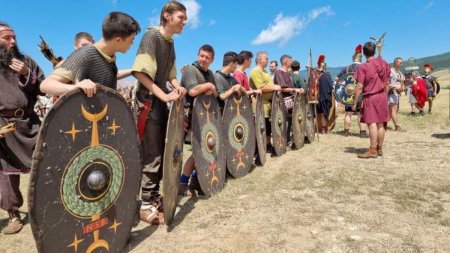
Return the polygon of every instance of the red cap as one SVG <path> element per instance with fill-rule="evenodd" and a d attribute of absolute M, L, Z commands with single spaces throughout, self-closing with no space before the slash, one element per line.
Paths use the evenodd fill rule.
<path fill-rule="evenodd" d="M 362 52 L 362 45 L 359 44 L 355 49 L 355 54 L 361 54 Z"/>
<path fill-rule="evenodd" d="M 433 70 L 433 66 L 430 64 L 424 64 L 424 67 L 425 69 L 428 68 L 431 70 Z"/>

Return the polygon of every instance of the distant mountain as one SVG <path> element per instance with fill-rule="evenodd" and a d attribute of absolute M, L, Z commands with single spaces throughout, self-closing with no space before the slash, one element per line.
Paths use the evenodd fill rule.
<path fill-rule="evenodd" d="M 444 69 L 450 69 L 450 52 L 446 53 L 440 54 L 438 55 L 421 58 L 415 59 L 416 60 L 415 65 L 419 67 L 419 71 L 422 72 L 423 70 L 423 65 L 427 63 L 431 64 L 433 67 L 435 72 L 436 71 Z M 345 66 L 343 67 L 327 67 L 327 69 L 330 73 L 332 77 L 335 77 Z M 408 67 L 409 65 L 408 59 L 404 59 L 404 62 L 403 67 L 404 67 Z M 301 72 L 302 76 L 307 76 L 307 74 L 306 70 L 302 70 Z M 406 72 L 404 68 L 403 69 L 403 71 Z M 392 62 L 391 65 L 392 67 Z"/>

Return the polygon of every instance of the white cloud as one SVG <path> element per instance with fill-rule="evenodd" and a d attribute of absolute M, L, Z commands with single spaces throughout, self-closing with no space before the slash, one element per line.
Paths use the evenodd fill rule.
<path fill-rule="evenodd" d="M 287 43 L 296 35 L 305 29 L 310 23 L 323 14 L 327 16 L 330 16 L 335 14 L 329 5 L 323 7 L 317 8 L 310 11 L 306 17 L 294 16 L 284 16 L 281 12 L 276 16 L 274 21 L 265 29 L 260 32 L 260 33 L 252 42 L 253 45 L 258 45 L 272 43 L 278 41 L 280 47 L 284 46 Z"/>
<path fill-rule="evenodd" d="M 160 11 L 156 9 L 155 8 L 152 12 L 152 17 L 148 18 L 149 24 L 152 27 L 161 25 L 160 24 Z"/>
<path fill-rule="evenodd" d="M 180 2 L 186 7 L 187 11 L 187 15 L 188 19 L 187 22 L 187 26 L 189 26 L 194 29 L 198 28 L 201 24 L 201 22 L 199 16 L 201 8 L 201 5 L 195 0 L 181 0 Z"/>
<path fill-rule="evenodd" d="M 429 1 L 427 5 L 425 6 L 424 10 L 426 10 L 430 8 L 434 5 L 434 1 Z"/>

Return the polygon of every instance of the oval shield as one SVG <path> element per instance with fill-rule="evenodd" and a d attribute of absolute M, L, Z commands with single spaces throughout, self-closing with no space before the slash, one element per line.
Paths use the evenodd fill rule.
<path fill-rule="evenodd" d="M 192 118 L 192 143 L 193 153 L 198 179 L 201 187 L 206 196 L 210 196 L 220 191 L 224 186 L 226 171 L 226 156 L 224 150 L 225 145 L 224 144 L 225 140 L 223 136 L 221 112 L 217 101 L 215 97 L 202 94 L 202 95 L 197 96 L 194 102 Z"/>
<path fill-rule="evenodd" d="M 295 147 L 297 149 L 303 147 L 305 139 L 305 135 L 306 113 L 306 105 L 305 96 L 303 95 L 298 95 L 298 93 L 295 97 L 294 101 L 294 105 L 292 115 L 292 130 Z"/>
<path fill-rule="evenodd" d="M 239 95 L 234 92 L 226 101 L 223 114 L 223 125 L 225 134 L 226 154 L 226 164 L 228 172 L 234 177 L 237 178 L 247 175 L 252 166 L 255 152 L 255 125 L 254 125 L 252 108 L 249 99 L 245 94 Z"/>
<path fill-rule="evenodd" d="M 305 131 L 305 135 L 309 143 L 311 143 L 314 141 L 315 129 L 315 120 L 314 116 L 315 112 L 313 111 L 315 106 L 317 105 L 313 104 L 307 104 L 306 107 L 306 114 Z"/>
<path fill-rule="evenodd" d="M 286 113 L 284 109 L 284 105 L 280 94 L 274 91 L 272 98 L 271 120 L 272 140 L 276 156 L 280 156 L 286 153 L 286 133 L 287 129 L 286 118 Z"/>
<path fill-rule="evenodd" d="M 60 97 L 46 117 L 41 127 L 33 159 L 29 190 L 30 223 L 36 243 L 39 252 L 89 252 L 98 251 L 121 252 L 132 228 L 133 215 L 137 207 L 136 195 L 138 195 L 141 175 L 141 166 L 136 127 L 132 113 L 126 102 L 119 93 L 109 88 L 99 87 L 95 96 L 89 99 L 82 91 L 75 90 Z"/>
<path fill-rule="evenodd" d="M 354 74 L 352 71 L 341 76 L 334 86 L 334 93 L 337 101 L 342 104 L 346 106 L 352 106 L 354 97 L 354 92 L 356 88 L 357 83 L 355 79 L 354 78 Z M 359 97 L 362 99 L 362 96 Z"/>
<path fill-rule="evenodd" d="M 163 196 L 164 200 L 163 203 L 166 225 L 170 225 L 174 216 L 178 202 L 179 182 L 182 168 L 183 160 L 184 127 L 183 125 L 184 121 L 184 109 L 183 100 L 175 100 L 172 104 L 168 120 L 165 144 L 163 167 Z"/>
<path fill-rule="evenodd" d="M 258 159 L 257 159 L 260 164 L 260 165 L 264 165 L 266 161 L 266 148 L 267 143 L 266 134 L 266 128 L 264 115 L 264 111 L 261 94 L 256 96 L 255 111 L 255 132 L 258 154 Z"/>

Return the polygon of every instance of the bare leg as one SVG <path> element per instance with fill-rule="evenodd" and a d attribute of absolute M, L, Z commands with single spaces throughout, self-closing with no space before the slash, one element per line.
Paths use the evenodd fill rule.
<path fill-rule="evenodd" d="M 428 106 L 429 104 L 428 109 L 428 113 L 431 114 L 433 104 L 433 100 L 429 99 L 428 102 Z"/>
<path fill-rule="evenodd" d="M 389 105 L 391 117 L 394 124 L 394 127 L 397 127 L 398 125 L 398 117 L 397 113 L 398 105 L 394 104 L 393 105 Z"/>
<path fill-rule="evenodd" d="M 370 142 L 370 146 L 371 148 L 375 148 L 375 150 L 378 145 L 378 126 L 377 128 L 378 123 L 370 123 L 369 125 L 368 123 L 369 134 Z M 383 139 L 384 137 L 384 130 L 383 132 Z"/>
<path fill-rule="evenodd" d="M 360 131 L 363 131 L 364 127 L 364 123 L 361 122 L 361 118 L 360 113 L 357 113 L 357 118 L 358 124 Z"/>
<path fill-rule="evenodd" d="M 346 112 L 344 120 L 344 130 L 349 130 L 349 129 L 351 122 L 351 117 L 353 113 L 354 112 Z"/>
<path fill-rule="evenodd" d="M 191 155 L 186 162 L 183 168 L 183 174 L 184 176 L 188 176 L 189 177 L 192 173 L 195 168 L 195 165 L 194 160 L 192 155 Z"/>
<path fill-rule="evenodd" d="M 378 147 L 382 147 L 384 143 L 385 132 L 384 123 L 376 123 L 377 133 L 377 145 L 375 145 L 375 147 L 380 146 Z M 371 146 L 373 147 L 372 144 Z"/>

